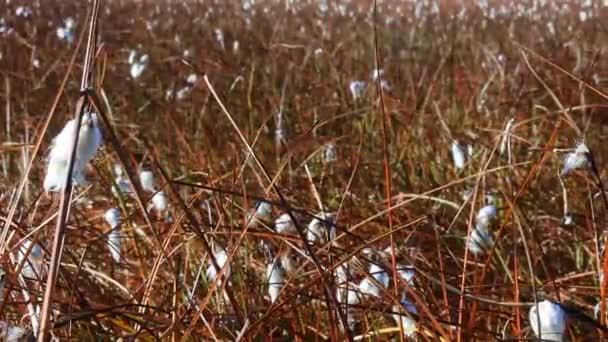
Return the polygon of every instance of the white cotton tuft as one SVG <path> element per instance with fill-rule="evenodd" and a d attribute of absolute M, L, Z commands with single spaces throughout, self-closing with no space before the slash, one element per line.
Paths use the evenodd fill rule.
<path fill-rule="evenodd" d="M 143 190 L 150 192 L 155 192 L 154 181 L 154 176 L 152 172 L 148 170 L 142 170 L 139 175 L 140 181 L 141 187 L 142 185 Z"/>
<path fill-rule="evenodd" d="M 328 213 L 321 212 L 312 219 L 307 228 L 307 241 L 313 243 L 317 241 L 317 240 L 327 242 L 328 240 L 332 241 L 335 239 L 336 235 L 335 227 L 333 222 L 333 215 Z"/>
<path fill-rule="evenodd" d="M 475 220 L 475 225 L 470 235 L 467 240 L 469 250 L 476 256 L 482 255 L 486 250 L 491 248 L 494 244 L 492 233 L 488 229 L 492 221 L 497 215 L 497 208 L 493 205 L 486 205 L 479 210 Z"/>
<path fill-rule="evenodd" d="M 589 167 L 591 163 L 590 157 L 591 153 L 590 151 L 584 142 L 579 142 L 573 152 L 568 153 L 563 160 L 563 167 L 561 172 L 561 176 L 566 175 L 572 171 L 578 169 L 583 169 Z"/>
<path fill-rule="evenodd" d="M 162 191 L 158 191 L 152 198 L 152 203 L 156 211 L 161 212 L 162 212 L 166 211 L 168 207 L 168 203 L 167 198 L 164 192 Z"/>
<path fill-rule="evenodd" d="M 53 159 L 49 159 L 47 167 L 46 175 L 43 184 L 45 191 L 50 192 L 55 192 L 59 191 L 64 188 L 65 184 L 68 165 L 67 161 Z"/>
<path fill-rule="evenodd" d="M 348 265 L 346 263 L 339 265 L 336 269 L 336 279 L 338 284 L 342 283 L 347 282 L 349 277 L 350 277 L 350 273 L 348 269 Z"/>
<path fill-rule="evenodd" d="M 326 144 L 324 149 L 323 152 L 323 161 L 327 164 L 336 162 L 338 160 L 337 149 L 335 144 L 333 143 L 329 143 L 327 144 Z"/>
<path fill-rule="evenodd" d="M 371 264 L 369 271 L 369 272 L 375 280 L 379 282 L 384 288 L 387 288 L 389 284 L 389 276 L 387 272 L 385 271 L 379 266 L 375 264 Z"/>
<path fill-rule="evenodd" d="M 263 201 L 259 201 L 256 206 L 255 212 L 255 216 L 257 219 L 264 220 L 268 220 L 270 217 L 272 213 L 272 207 L 270 203 Z"/>
<path fill-rule="evenodd" d="M 484 251 L 492 247 L 494 243 L 492 235 L 487 229 L 485 225 L 476 225 L 472 231 L 470 236 L 467 240 L 468 248 L 471 253 L 476 256 L 483 255 Z"/>
<path fill-rule="evenodd" d="M 566 327 L 566 314 L 560 306 L 548 300 L 544 300 L 537 305 L 533 305 L 530 310 L 529 315 L 530 325 L 536 336 L 544 341 L 555 341 L 559 342 L 563 341 Z"/>
<path fill-rule="evenodd" d="M 452 142 L 451 149 L 452 157 L 454 165 L 456 169 L 460 169 L 464 168 L 466 160 L 466 157 L 464 149 L 459 143 L 456 139 Z"/>
<path fill-rule="evenodd" d="M 119 227 L 111 230 L 107 237 L 109 250 L 113 259 L 116 263 L 120 263 L 121 259 L 121 235 Z"/>
<path fill-rule="evenodd" d="M 398 306 L 394 306 L 392 310 L 395 312 L 392 316 L 398 325 L 400 320 L 403 327 L 404 337 L 414 337 L 414 335 L 417 331 L 417 325 L 415 320 L 410 316 L 406 314 L 399 314 L 403 310 L 412 314 L 418 314 L 417 310 L 413 304 L 405 299 L 401 303 L 401 308 Z"/>
<path fill-rule="evenodd" d="M 372 73 L 372 77 L 373 81 L 378 81 L 376 80 L 380 77 L 383 77 L 384 73 L 384 70 L 382 69 L 375 69 Z"/>
<path fill-rule="evenodd" d="M 47 173 L 43 184 L 46 191 L 54 192 L 64 189 L 69 160 L 71 156 L 71 147 L 76 128 L 76 119 L 68 121 L 61 132 L 53 139 L 50 150 L 47 167 Z M 84 176 L 86 166 L 94 157 L 102 142 L 102 136 L 98 124 L 97 114 L 93 113 L 84 113 L 83 115 L 77 143 L 72 178 L 77 185 L 82 185 L 86 183 Z"/>
<path fill-rule="evenodd" d="M 112 208 L 108 210 L 107 210 L 104 216 L 105 221 L 109 224 L 112 229 L 117 228 L 120 224 L 120 211 L 116 208 Z"/>
<path fill-rule="evenodd" d="M 219 247 L 213 252 L 216 260 L 221 270 L 224 266 L 226 264 L 228 259 L 228 254 L 223 248 Z M 207 268 L 206 275 L 209 282 L 215 281 L 218 273 L 213 264 L 210 261 L 211 265 Z M 229 265 L 224 273 L 227 279 L 230 275 L 231 270 Z"/>
<path fill-rule="evenodd" d="M 359 290 L 360 293 L 364 295 L 368 295 L 376 297 L 380 297 L 380 290 L 369 278 L 365 278 L 360 281 L 360 282 L 358 286 Z"/>
<path fill-rule="evenodd" d="M 369 271 L 370 275 L 384 288 L 387 288 L 389 284 L 389 277 L 387 273 L 379 266 L 375 264 L 371 264 Z M 362 294 L 371 295 L 377 297 L 380 295 L 380 289 L 371 279 L 366 277 L 359 284 L 359 290 Z"/>
<path fill-rule="evenodd" d="M 104 218 L 111 228 L 111 230 L 107 236 L 108 246 L 110 252 L 114 261 L 120 264 L 121 256 L 121 235 L 119 225 L 120 227 L 120 211 L 116 208 L 111 208 L 104 213 Z"/>
<path fill-rule="evenodd" d="M 337 278 L 336 298 L 338 303 L 342 304 L 342 309 L 346 312 L 348 328 L 352 330 L 357 322 L 356 318 L 353 314 L 349 306 L 355 305 L 360 302 L 361 296 L 358 286 L 348 281 L 349 273 L 345 263 L 336 268 Z"/>
<path fill-rule="evenodd" d="M 397 274 L 411 286 L 413 285 L 413 281 L 415 274 L 415 268 L 412 266 L 397 265 Z"/>
<path fill-rule="evenodd" d="M 267 270 L 266 275 L 268 282 L 268 292 L 270 297 L 271 303 L 274 303 L 278 297 L 281 290 L 284 284 L 284 272 L 279 262 L 275 261 L 267 265 Z"/>
<path fill-rule="evenodd" d="M 132 50 L 129 56 L 129 64 L 131 64 L 130 72 L 131 78 L 136 79 L 140 77 L 147 66 L 149 61 L 149 56 L 146 54 L 140 56 L 139 60 L 136 60 L 136 55 L 137 53 L 133 50 Z"/>
<path fill-rule="evenodd" d="M 252 211 L 246 217 L 248 227 L 254 227 L 261 222 L 265 222 L 270 221 L 272 212 L 272 208 L 271 204 L 265 201 L 258 201 Z"/>
<path fill-rule="evenodd" d="M 73 43 L 75 36 L 74 32 L 75 20 L 71 17 L 69 17 L 64 20 L 64 24 L 62 27 L 58 27 L 56 30 L 56 34 L 59 39 L 66 41 L 69 43 Z"/>
<path fill-rule="evenodd" d="M 128 64 L 134 64 L 136 60 L 137 52 L 136 50 L 131 50 L 129 54 L 128 60 Z"/>
<path fill-rule="evenodd" d="M 285 234 L 292 234 L 297 232 L 294 224 L 289 214 L 285 213 L 275 220 L 275 229 L 278 233 Z"/>
<path fill-rule="evenodd" d="M 111 190 L 114 196 L 118 197 L 121 194 L 130 194 L 134 193 L 134 191 L 131 182 L 123 176 L 124 172 L 123 167 L 119 164 L 114 164 L 115 181 L 116 185 L 115 187 L 113 183 L 111 186 Z"/>
<path fill-rule="evenodd" d="M 349 90 L 353 99 L 357 100 L 358 99 L 362 96 L 366 86 L 366 83 L 362 81 L 352 81 L 349 85 Z"/>
<path fill-rule="evenodd" d="M 192 73 L 187 77 L 186 81 L 189 86 L 194 86 L 196 83 L 198 79 L 198 78 L 197 74 Z"/>
<path fill-rule="evenodd" d="M 476 222 L 479 226 L 480 225 L 488 226 L 493 218 L 495 218 L 497 214 L 497 208 L 493 205 L 486 205 L 480 209 L 476 217 Z"/>
<path fill-rule="evenodd" d="M 179 100 L 186 98 L 191 91 L 192 88 L 188 86 L 182 88 L 176 92 L 176 98 Z"/>
<path fill-rule="evenodd" d="M 507 124 L 502 134 L 500 146 L 499 151 L 500 155 L 504 155 L 507 151 L 507 148 L 510 142 L 511 136 L 510 138 L 511 134 L 512 127 L 515 121 L 515 118 L 511 118 L 507 123 Z"/>

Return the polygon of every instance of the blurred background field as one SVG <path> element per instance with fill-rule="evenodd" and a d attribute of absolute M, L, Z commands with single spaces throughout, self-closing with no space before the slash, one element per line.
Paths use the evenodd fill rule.
<path fill-rule="evenodd" d="M 131 195 L 112 195 L 117 153 L 107 142 L 87 170 L 90 187 L 78 187 L 71 210 L 61 267 L 53 302 L 53 334 L 59 338 L 92 339 L 290 340 L 399 340 L 400 330 L 391 315 L 400 299 L 407 298 L 415 307 L 418 340 L 521 340 L 534 337 L 528 319 L 529 303 L 546 298 L 568 307 L 568 340 L 596 341 L 603 327 L 592 311 L 600 299 L 601 244 L 607 213 L 593 175 L 583 169 L 559 178 L 563 156 L 582 139 L 593 153 L 601 179 L 605 179 L 607 119 L 606 114 L 608 8 L 598 1 L 378 1 L 376 18 L 370 1 L 104 1 L 101 6 L 96 74 L 107 103 L 113 128 L 132 161 L 155 175 L 155 185 L 169 196 L 166 213 L 150 208 L 155 227 L 149 226 Z M 5 1 L 0 7 L 0 138 L 0 221 L 4 226 L 11 205 L 18 203 L 7 237 L 2 237 L 5 290 L 0 316 L 6 322 L 31 329 L 27 305 L 41 303 L 46 276 L 19 282 L 19 264 L 12 260 L 27 236 L 38 244 L 47 263 L 59 198 L 42 190 L 47 146 L 73 114 L 79 92 L 84 42 L 47 131 L 41 130 L 62 84 L 91 6 L 85 1 Z M 321 211 L 334 213 L 338 238 L 331 244 L 316 243 L 311 246 L 328 276 L 322 279 L 296 233 L 277 234 L 274 221 L 287 210 L 246 149 L 202 77 L 206 76 L 304 229 Z M 327 295 L 336 289 L 336 266 L 349 260 L 354 284 L 369 276 L 369 263 L 379 262 L 390 275 L 393 263 L 389 252 L 392 235 L 395 263 L 415 269 L 412 284 L 391 277 L 389 286 L 349 307 L 337 307 Z M 465 250 L 467 234 L 480 208 L 490 202 L 499 211 L 491 225 L 495 247 L 477 255 Z M 211 265 L 198 230 L 210 244 L 228 251 L 230 272 L 227 282 L 209 281 L 205 271 Z M 288 271 L 278 299 L 272 304 L 268 294 L 267 264 L 284 255 L 290 255 L 296 269 Z M 107 209 L 118 207 L 122 215 L 120 262 L 113 260 L 105 240 L 110 227 L 103 219 Z M 268 219 L 248 220 L 259 199 L 273 204 Z M 452 150 L 456 140 L 466 154 L 464 167 L 454 165 Z M 339 309 L 357 323 L 348 330 L 341 326 Z M 18 202 L 12 196 L 25 176 L 26 188 Z M 44 132 L 41 153 L 32 157 L 33 146 Z M 159 165 L 180 197 L 170 192 Z M 224 286 L 234 295 L 234 304 L 223 295 Z M 24 169 L 34 157 L 33 169 L 27 176 Z M 394 207 L 389 224 L 387 197 Z M 509 134 L 504 134 L 509 119 L 515 119 Z M 504 136 L 511 142 L 501 151 Z"/>

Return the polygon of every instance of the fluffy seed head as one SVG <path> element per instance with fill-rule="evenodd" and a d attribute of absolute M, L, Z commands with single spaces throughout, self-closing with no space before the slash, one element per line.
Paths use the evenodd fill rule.
<path fill-rule="evenodd" d="M 417 310 L 413 304 L 405 299 L 401 303 L 401 308 L 398 306 L 394 306 L 391 311 L 396 312 L 392 315 L 394 320 L 399 324 L 400 320 L 403 327 L 404 337 L 413 337 L 417 331 L 417 325 L 415 320 L 411 317 L 406 314 L 400 314 L 401 310 L 406 310 L 404 311 L 414 314 L 418 314 Z"/>
<path fill-rule="evenodd" d="M 577 169 L 581 169 L 588 168 L 591 163 L 591 152 L 583 141 L 579 142 L 574 150 L 566 155 L 563 160 L 563 167 L 561 173 L 562 176 L 566 175 L 572 171 Z"/>
<path fill-rule="evenodd" d="M 168 204 L 167 198 L 164 192 L 163 191 L 159 191 L 153 196 L 152 201 L 154 208 L 159 212 L 163 212 L 167 210 Z"/>
<path fill-rule="evenodd" d="M 349 90 L 353 99 L 357 100 L 358 99 L 362 96 L 366 86 L 366 83 L 362 81 L 352 81 L 349 85 Z"/>
<path fill-rule="evenodd" d="M 228 255 L 226 251 L 221 247 L 217 246 L 214 250 L 214 256 L 217 262 L 221 270 L 226 263 L 228 259 Z M 206 272 L 206 276 L 209 282 L 215 281 L 216 277 L 218 273 L 212 263 L 208 268 Z M 230 266 L 228 266 L 225 272 L 226 278 L 228 278 L 230 274 Z"/>
<path fill-rule="evenodd" d="M 104 215 L 104 218 L 109 225 L 113 229 L 119 226 L 120 224 L 120 211 L 116 208 L 110 208 L 112 209 L 108 209 Z"/>
<path fill-rule="evenodd" d="M 69 160 L 71 156 L 71 146 L 76 129 L 76 119 L 69 120 L 60 133 L 53 139 L 50 150 L 47 167 L 47 173 L 43 184 L 46 191 L 52 192 L 59 191 L 65 186 L 65 182 Z M 86 166 L 94 157 L 102 143 L 102 136 L 98 124 L 97 114 L 88 112 L 83 114 L 77 142 L 74 166 L 72 176 L 74 183 L 81 185 L 87 182 L 84 176 Z"/>
<path fill-rule="evenodd" d="M 282 287 L 284 283 L 284 273 L 279 262 L 275 261 L 267 265 L 266 275 L 268 282 L 268 290 L 271 302 L 274 303 L 278 297 Z"/>
<path fill-rule="evenodd" d="M 143 170 L 142 169 L 139 175 L 141 185 L 143 189 L 144 190 L 150 192 L 155 192 L 154 181 L 154 177 L 153 173 L 149 170 Z"/>
<path fill-rule="evenodd" d="M 459 142 L 455 140 L 452 142 L 451 149 L 452 157 L 454 165 L 457 169 L 462 169 L 464 166 L 466 161 L 466 157 L 464 149 L 459 143 Z"/>
<path fill-rule="evenodd" d="M 275 220 L 275 229 L 278 233 L 285 234 L 292 233 L 296 233 L 295 225 L 291 219 L 290 215 L 286 213 L 285 213 Z"/>
<path fill-rule="evenodd" d="M 121 238 L 120 229 L 115 228 L 111 230 L 107 237 L 108 243 L 108 247 L 111 255 L 113 259 L 116 263 L 120 263 L 121 259 Z"/>
<path fill-rule="evenodd" d="M 566 326 L 566 315 L 563 309 L 558 305 L 548 300 L 544 300 L 537 305 L 533 305 L 530 309 L 529 315 L 530 325 L 536 336 L 544 341 L 556 341 L 561 342 L 563 339 Z"/>

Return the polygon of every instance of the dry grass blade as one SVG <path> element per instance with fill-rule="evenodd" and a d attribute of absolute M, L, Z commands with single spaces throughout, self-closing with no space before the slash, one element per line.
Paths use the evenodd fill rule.
<path fill-rule="evenodd" d="M 304 232 L 296 217 L 292 213 L 289 205 L 276 185 L 277 184 L 273 184 L 273 189 L 280 200 L 283 207 L 288 213 L 296 228 L 297 232 L 300 237 L 318 272 L 323 280 L 323 285 L 328 306 L 334 308 L 338 313 L 343 327 L 348 327 L 346 315 L 337 301 L 335 294 L 331 290 L 329 285 L 330 281 L 320 262 L 315 252 L 308 243 Z M 238 126 L 222 103 L 205 74 L 204 79 L 208 87 L 211 92 L 234 129 L 252 157 L 253 157 L 256 163 L 263 173 L 268 183 L 272 185 L 272 179 L 259 159 L 241 132 Z M 346 329 L 349 340 L 354 339 L 349 329 Z M 332 316 L 330 312 L 329 319 L 332 322 Z M 335 326 L 332 328 L 335 333 Z"/>

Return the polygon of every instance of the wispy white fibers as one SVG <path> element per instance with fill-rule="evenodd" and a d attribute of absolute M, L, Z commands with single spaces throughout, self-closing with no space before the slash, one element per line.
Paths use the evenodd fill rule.
<path fill-rule="evenodd" d="M 270 221 L 272 212 L 272 205 L 265 201 L 258 201 L 252 211 L 247 215 L 246 219 L 248 227 L 254 227 L 260 223 L 266 222 Z"/>
<path fill-rule="evenodd" d="M 323 152 L 323 159 L 324 163 L 328 164 L 336 162 L 338 159 L 337 153 L 337 149 L 335 143 L 329 143 L 325 145 Z"/>
<path fill-rule="evenodd" d="M 376 281 L 380 284 L 382 288 L 387 288 L 389 284 L 389 277 L 388 273 L 384 271 L 381 267 L 377 265 L 372 263 L 370 266 L 369 273 L 373 278 Z M 381 288 L 376 285 L 370 278 L 366 277 L 359 282 L 359 289 L 362 294 L 371 295 L 376 297 L 380 296 L 380 292 Z"/>
<path fill-rule="evenodd" d="M 387 80 L 385 79 L 384 78 L 384 70 L 382 69 L 375 69 L 372 73 L 372 78 L 374 82 L 377 82 L 378 78 L 380 78 L 380 85 L 382 89 L 386 90 L 390 90 L 390 87 Z"/>
<path fill-rule="evenodd" d="M 349 85 L 349 90 L 354 100 L 358 99 L 362 96 L 366 86 L 366 83 L 362 81 L 352 81 Z"/>
<path fill-rule="evenodd" d="M 45 190 L 51 192 L 57 192 L 64 188 L 67 174 L 68 165 L 71 154 L 71 147 L 74 135 L 76 131 L 76 120 L 73 119 L 67 122 L 63 129 L 53 140 L 51 144 L 47 167 L 47 171 L 43 185 Z M 83 115 L 77 143 L 74 166 L 72 174 L 72 178 L 76 185 L 81 185 L 86 184 L 86 180 L 84 176 L 86 166 L 94 157 L 102 142 L 102 136 L 99 128 L 97 114 L 88 112 Z"/>
<path fill-rule="evenodd" d="M 268 283 L 268 291 L 271 303 L 274 303 L 278 297 L 281 290 L 284 284 L 284 272 L 279 260 L 280 259 L 275 259 L 274 261 L 267 265 L 266 276 Z"/>
<path fill-rule="evenodd" d="M 392 316 L 395 321 L 399 324 L 400 320 L 403 327 L 403 332 L 405 337 L 414 337 L 414 335 L 417 331 L 417 326 L 416 322 L 410 315 L 404 314 L 399 314 L 403 310 L 411 314 L 417 315 L 418 313 L 417 308 L 409 301 L 405 299 L 401 301 L 401 308 L 395 305 L 392 309 L 394 313 Z"/>
<path fill-rule="evenodd" d="M 559 342 L 563 341 L 566 327 L 566 314 L 563 309 L 559 305 L 547 300 L 545 300 L 537 304 L 532 306 L 529 313 L 529 317 L 530 325 L 536 336 L 544 341 L 554 341 Z"/>
<path fill-rule="evenodd" d="M 360 302 L 361 296 L 357 285 L 349 281 L 351 277 L 350 273 L 348 269 L 348 263 L 340 264 L 336 269 L 336 300 L 342 305 L 342 309 L 346 312 L 348 327 L 344 327 L 352 330 L 356 324 L 356 318 L 353 314 L 349 306 L 355 305 Z"/>
<path fill-rule="evenodd" d="M 482 225 L 487 226 L 490 224 L 491 220 L 497 216 L 497 209 L 494 205 L 490 204 L 485 206 L 480 209 L 476 217 L 476 222 L 478 225 Z"/>
<path fill-rule="evenodd" d="M 460 169 L 464 168 L 466 160 L 466 156 L 464 148 L 461 146 L 457 140 L 452 141 L 451 149 L 452 157 L 454 165 L 456 169 Z"/>
<path fill-rule="evenodd" d="M 120 263 L 121 257 L 121 246 L 120 215 L 120 211 L 116 208 L 112 208 L 105 212 L 104 218 L 110 226 L 111 230 L 107 237 L 109 250 L 115 262 Z"/>
<path fill-rule="evenodd" d="M 307 241 L 313 243 L 317 241 L 333 241 L 336 236 L 335 226 L 333 222 L 334 216 L 331 214 L 322 212 L 312 219 L 307 228 Z"/>
<path fill-rule="evenodd" d="M 137 51 L 131 50 L 129 55 L 128 62 L 131 66 L 130 70 L 130 74 L 133 79 L 139 78 L 145 69 L 148 64 L 149 60 L 149 56 L 146 54 L 140 56 L 138 60 L 137 55 Z"/>
<path fill-rule="evenodd" d="M 475 220 L 475 225 L 467 241 L 469 250 L 474 256 L 482 255 L 484 251 L 491 248 L 494 243 L 492 234 L 488 229 L 493 219 L 497 214 L 497 208 L 493 205 L 486 205 L 479 210 Z"/>
<path fill-rule="evenodd" d="M 152 202 L 154 207 L 157 211 L 161 213 L 167 210 L 168 206 L 168 203 L 167 198 L 164 192 L 162 191 L 158 191 L 152 198 Z"/>
<path fill-rule="evenodd" d="M 64 22 L 63 26 L 59 27 L 56 29 L 56 33 L 59 39 L 63 40 L 69 43 L 73 43 L 75 37 L 74 30 L 75 24 L 75 20 L 71 17 L 69 17 L 64 20 Z"/>
<path fill-rule="evenodd" d="M 128 179 L 124 178 L 124 170 L 120 164 L 115 164 L 114 169 L 116 188 L 113 184 L 111 187 L 112 192 L 115 196 L 119 196 L 121 194 L 132 194 L 134 191 L 131 183 Z"/>
<path fill-rule="evenodd" d="M 154 181 L 154 177 L 153 173 L 149 170 L 141 170 L 139 176 L 141 185 L 143 189 L 144 190 L 150 192 L 155 192 Z"/>
<path fill-rule="evenodd" d="M 584 142 L 580 141 L 577 145 L 574 150 L 566 155 L 563 160 L 563 167 L 561 173 L 562 176 L 566 175 L 573 170 L 579 169 L 583 169 L 589 167 L 591 163 L 591 158 L 590 160 L 591 153 L 589 149 Z"/>
<path fill-rule="evenodd" d="M 285 234 L 295 233 L 297 232 L 294 224 L 289 214 L 285 213 L 275 220 L 275 229 L 278 233 Z"/>
<path fill-rule="evenodd" d="M 213 253 L 216 260 L 220 269 L 223 269 L 228 260 L 228 254 L 223 248 L 218 245 L 214 245 L 213 249 Z M 206 275 L 207 281 L 211 282 L 215 281 L 218 273 L 213 264 L 212 264 L 207 268 Z M 230 266 L 228 265 L 224 273 L 225 274 L 225 278 L 229 278 L 231 270 Z"/>
<path fill-rule="evenodd" d="M 508 150 L 510 148 L 511 138 L 511 133 L 513 125 L 515 121 L 515 118 L 511 118 L 507 123 L 507 124 L 502 134 L 500 146 L 499 150 L 500 154 L 500 155 L 504 155 Z"/>

